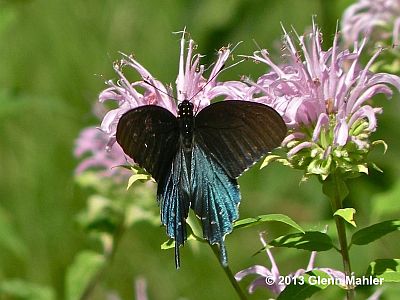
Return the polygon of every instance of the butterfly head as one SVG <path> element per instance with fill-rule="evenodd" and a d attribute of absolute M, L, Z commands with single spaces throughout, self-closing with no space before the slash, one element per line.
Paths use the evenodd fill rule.
<path fill-rule="evenodd" d="M 178 118 L 187 117 L 192 117 L 193 115 L 193 111 L 194 105 L 188 100 L 183 100 L 178 106 Z"/>

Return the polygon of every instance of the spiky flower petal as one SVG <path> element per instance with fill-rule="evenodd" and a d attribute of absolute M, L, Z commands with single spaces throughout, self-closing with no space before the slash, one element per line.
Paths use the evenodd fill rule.
<path fill-rule="evenodd" d="M 178 103 L 186 99 L 190 100 L 194 105 L 197 112 L 206 106 L 217 97 L 222 96 L 226 99 L 240 99 L 244 97 L 241 94 L 245 84 L 238 81 L 218 82 L 217 78 L 221 70 L 224 66 L 231 53 L 230 49 L 226 47 L 221 48 L 218 52 L 218 57 L 212 68 L 208 79 L 204 78 L 205 66 L 200 64 L 201 55 L 193 53 L 196 48 L 195 42 L 189 39 L 187 51 L 185 51 L 186 44 L 185 35 L 183 31 L 181 42 L 178 75 L 176 81 L 176 96 L 175 98 L 172 86 L 166 86 L 159 81 L 131 55 L 122 54 L 122 59 L 114 64 L 114 69 L 119 79 L 115 82 L 111 80 L 106 82 L 109 87 L 99 94 L 99 102 L 110 100 L 115 101 L 118 105 L 117 109 L 110 110 L 105 116 L 100 127 L 109 137 L 108 147 L 111 147 L 115 142 L 116 127 L 121 116 L 129 110 L 139 106 L 148 105 L 157 105 L 167 109 L 176 115 Z M 141 77 L 140 81 L 131 82 L 126 78 L 123 72 L 124 68 L 133 68 Z M 139 91 L 144 89 L 144 93 Z"/>
<path fill-rule="evenodd" d="M 256 53 L 251 57 L 256 61 L 266 64 L 271 68 L 270 72 L 260 77 L 252 86 L 255 100 L 261 101 L 273 107 L 281 113 L 289 129 L 289 134 L 283 143 L 286 153 L 285 159 L 292 167 L 305 170 L 305 176 L 315 174 L 324 179 L 331 173 L 337 171 L 350 176 L 367 170 L 366 157 L 371 149 L 370 135 L 377 129 L 376 115 L 382 112 L 381 108 L 371 106 L 371 98 L 378 94 L 382 94 L 389 98 L 392 94 L 391 86 L 400 91 L 400 77 L 386 73 L 372 73 L 369 69 L 382 50 L 377 50 L 364 68 L 359 60 L 365 44 L 365 40 L 359 46 L 355 42 L 353 50 L 338 48 L 338 33 L 334 37 L 333 45 L 329 50 L 324 51 L 321 44 L 322 36 L 317 26 L 313 24 L 312 32 L 303 36 L 291 37 L 284 29 L 285 54 L 286 62 L 281 64 L 273 62 L 266 49 Z"/>
<path fill-rule="evenodd" d="M 400 37 L 400 0 L 359 0 L 346 9 L 343 15 L 341 26 L 345 42 L 349 45 L 356 41 L 368 36 L 373 41 L 381 44 L 390 44 L 399 45 Z"/>

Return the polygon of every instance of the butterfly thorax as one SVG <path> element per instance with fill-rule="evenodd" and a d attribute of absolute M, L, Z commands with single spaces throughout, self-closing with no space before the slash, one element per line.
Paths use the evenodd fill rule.
<path fill-rule="evenodd" d="M 178 117 L 180 132 L 180 136 L 181 142 L 184 147 L 188 151 L 192 149 L 193 139 L 194 116 L 193 113 L 193 104 L 187 100 L 183 100 L 178 106 Z"/>

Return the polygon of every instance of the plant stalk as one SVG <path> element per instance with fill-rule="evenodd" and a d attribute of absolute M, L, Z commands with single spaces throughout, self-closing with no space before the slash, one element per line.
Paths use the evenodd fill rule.
<path fill-rule="evenodd" d="M 235 290 L 240 300 L 247 300 L 247 298 L 246 296 L 240 287 L 233 274 L 229 266 L 230 265 L 225 266 L 221 263 L 219 249 L 217 245 L 213 245 L 209 244 L 218 261 L 220 265 L 224 271 L 230 282 L 232 286 Z"/>
<path fill-rule="evenodd" d="M 352 275 L 350 259 L 348 248 L 346 232 L 345 221 L 342 217 L 338 216 L 334 216 L 340 247 L 340 251 L 342 258 L 345 276 L 348 278 Z M 331 197 L 331 202 L 333 213 L 334 213 L 339 209 L 343 208 L 339 190 L 338 185 L 338 179 L 336 174 L 334 174 L 333 177 L 334 182 L 333 183 L 335 188 L 334 193 Z M 350 287 L 347 291 L 347 300 L 353 300 L 355 296 L 354 291 L 354 287 Z"/>

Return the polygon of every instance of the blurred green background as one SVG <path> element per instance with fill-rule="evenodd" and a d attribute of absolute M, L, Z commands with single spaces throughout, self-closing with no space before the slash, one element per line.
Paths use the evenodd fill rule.
<path fill-rule="evenodd" d="M 135 54 L 136 58 L 162 82 L 174 83 L 177 73 L 180 37 L 171 33 L 186 28 L 199 46 L 198 51 L 206 56 L 203 62 L 210 63 L 215 57 L 215 51 L 222 46 L 242 41 L 235 54 L 248 54 L 258 49 L 252 40 L 279 56 L 280 23 L 294 27 L 300 33 L 311 25 L 311 15 L 317 15 L 317 22 L 325 34 L 324 43 L 330 46 L 336 24 L 343 11 L 353 1 L 303 0 L 224 0 L 183 1 L 93 0 L 80 1 L 0 0 L 0 291 L 0 299 L 35 299 L 23 294 L 25 289 L 40 290 L 36 299 L 44 299 L 53 293 L 55 299 L 66 299 L 66 273 L 80 251 L 97 248 L 77 221 L 77 217 L 86 207 L 92 190 L 78 186 L 74 179 L 74 169 L 79 162 L 73 155 L 74 141 L 82 128 L 99 123 L 92 113 L 92 107 L 100 91 L 105 88 L 104 79 L 115 78 L 111 62 L 119 57 L 118 51 Z M 123 234 L 113 260 L 89 299 L 106 299 L 110 292 L 118 293 L 122 299 L 134 299 L 134 282 L 139 276 L 147 280 L 149 299 L 235 299 L 236 296 L 207 245 L 186 246 L 182 251 L 182 269 L 175 270 L 172 251 L 160 251 L 160 244 L 166 240 L 165 229 L 140 221 Z M 256 166 L 240 179 L 243 200 L 240 207 L 241 218 L 270 213 L 285 213 L 307 228 L 321 228 L 330 222 L 330 207 L 315 179 L 299 186 L 301 174 L 276 165 L 259 171 Z M 391 101 L 378 100 L 385 110 L 374 138 L 384 138 L 390 147 L 385 156 L 378 152 L 374 158 L 385 173 L 376 172 L 353 181 L 347 205 L 357 208 L 357 223 L 362 227 L 375 222 L 399 216 L 400 183 L 398 176 L 400 170 L 398 129 L 400 125 L 398 113 L 400 107 L 397 94 Z M 287 227 L 270 224 L 237 231 L 226 239 L 231 267 L 234 273 L 255 264 L 270 266 L 264 254 L 252 256 L 260 247 L 258 232 L 265 229 L 271 237 L 288 231 Z M 399 256 L 398 244 L 399 234 L 391 234 L 367 249 L 355 246 L 351 252 L 354 272 L 363 273 L 372 259 Z M 282 275 L 306 266 L 309 253 L 292 250 L 274 249 Z M 255 78 L 264 71 L 263 67 L 247 62 L 226 72 L 222 78 L 239 79 L 243 73 Z M 342 268 L 338 253 L 332 251 L 318 254 L 316 266 Z M 249 299 L 265 299 L 270 295 L 261 288 Z M 325 299 L 339 299 L 336 288 L 326 290 Z M 5 296 L 7 288 L 22 291 L 19 296 Z M 393 299 L 395 288 L 387 290 L 386 299 Z M 151 197 L 151 207 L 157 211 L 156 201 Z M 244 289 L 252 278 L 247 278 L 241 284 Z"/>

